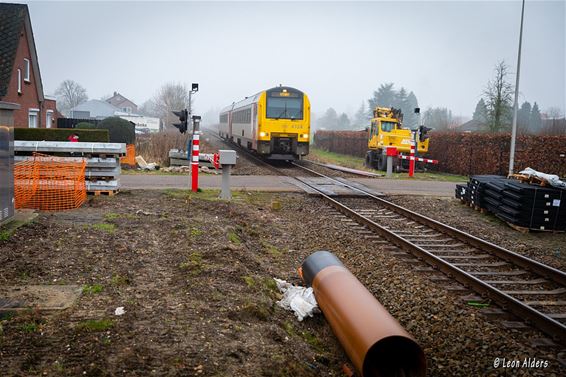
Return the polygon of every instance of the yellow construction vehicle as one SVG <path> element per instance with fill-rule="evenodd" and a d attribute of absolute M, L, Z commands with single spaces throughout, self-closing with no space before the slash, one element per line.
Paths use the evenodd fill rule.
<path fill-rule="evenodd" d="M 415 130 L 407 128 L 403 128 L 402 124 L 403 120 L 403 115 L 400 109 L 380 107 L 374 109 L 371 125 L 368 129 L 368 150 L 366 156 L 366 166 L 374 168 L 378 170 L 385 170 L 387 162 L 386 157 L 386 147 L 395 147 L 398 153 L 410 154 L 411 140 L 415 137 L 416 149 L 418 154 L 428 152 L 429 138 L 426 134 L 431 129 L 421 126 Z M 393 166 L 394 170 L 399 171 L 403 168 L 403 160 L 393 157 Z M 415 113 L 419 113 L 419 109 L 415 109 Z"/>

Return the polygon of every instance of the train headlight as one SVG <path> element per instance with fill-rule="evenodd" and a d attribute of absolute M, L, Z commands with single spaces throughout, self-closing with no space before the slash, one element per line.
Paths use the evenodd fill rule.
<path fill-rule="evenodd" d="M 302 138 L 307 139 L 309 138 L 309 134 L 302 134 L 302 136 L 301 134 Z"/>
<path fill-rule="evenodd" d="M 259 135 L 260 137 L 264 137 L 268 135 L 267 134 L 266 132 L 260 132 Z"/>

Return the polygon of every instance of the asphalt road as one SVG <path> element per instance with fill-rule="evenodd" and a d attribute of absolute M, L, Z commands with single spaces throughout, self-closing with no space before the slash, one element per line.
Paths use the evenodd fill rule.
<path fill-rule="evenodd" d="M 397 180 L 366 178 L 354 178 L 353 181 L 360 183 L 376 191 L 392 195 L 417 195 L 454 196 L 455 182 L 420 181 L 416 180 Z M 183 175 L 153 175 L 137 174 L 135 175 L 122 175 L 120 179 L 121 189 L 164 189 L 168 188 L 185 189 L 190 188 L 189 176 Z M 251 176 L 231 176 L 231 187 L 240 190 L 296 192 L 303 191 L 295 183 L 293 178 L 281 176 Z M 221 175 L 200 175 L 199 180 L 199 188 L 221 188 Z"/>

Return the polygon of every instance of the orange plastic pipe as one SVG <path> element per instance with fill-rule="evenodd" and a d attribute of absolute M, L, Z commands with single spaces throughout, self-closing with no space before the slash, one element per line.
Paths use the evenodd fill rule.
<path fill-rule="evenodd" d="M 346 269 L 335 255 L 326 251 L 317 251 L 304 260 L 301 268 L 302 277 L 306 284 L 312 286 L 317 302 L 334 333 L 344 348 L 355 368 L 363 377 L 372 376 L 426 376 L 426 361 L 423 351 L 413 338 L 387 311 L 350 271 Z"/>

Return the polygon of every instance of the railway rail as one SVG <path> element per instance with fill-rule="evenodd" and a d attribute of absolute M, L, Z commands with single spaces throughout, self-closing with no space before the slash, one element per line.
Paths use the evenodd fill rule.
<path fill-rule="evenodd" d="M 351 190 L 363 192 L 366 203 L 361 203 L 359 199 L 339 199 L 320 193 L 321 198 L 341 213 L 376 233 L 398 247 L 407 251 L 493 302 L 562 343 L 566 341 L 566 273 L 513 252 L 425 216 L 404 208 L 354 186 L 350 186 Z M 312 174 L 321 174 L 294 162 L 295 166 Z"/>
<path fill-rule="evenodd" d="M 566 273 L 501 247 L 445 224 L 392 203 L 361 188 L 335 179 L 305 166 L 303 162 L 291 162 L 292 166 L 305 173 L 333 181 L 361 194 L 358 198 L 348 198 L 332 197 L 319 190 L 316 185 L 309 185 L 323 200 L 339 212 L 398 247 L 410 253 L 472 290 L 545 333 L 562 344 L 566 343 Z M 283 169 L 276 167 L 250 153 L 246 154 L 277 174 L 296 176 L 295 172 L 289 174 L 290 169 Z M 238 148 L 246 153 L 246 149 Z"/>

